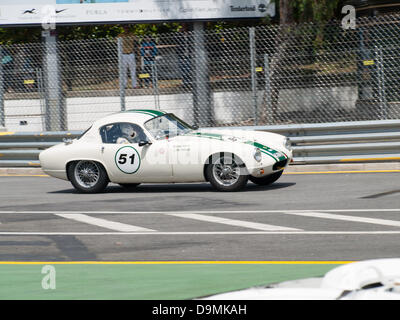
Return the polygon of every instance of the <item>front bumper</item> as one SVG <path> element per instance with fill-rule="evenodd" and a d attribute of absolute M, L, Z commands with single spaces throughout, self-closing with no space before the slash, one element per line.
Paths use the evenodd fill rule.
<path fill-rule="evenodd" d="M 273 163 L 266 164 L 260 163 L 261 164 L 250 169 L 248 169 L 250 175 L 258 178 L 267 176 L 275 172 L 285 170 L 292 161 L 292 157 L 288 157 L 287 159 Z"/>

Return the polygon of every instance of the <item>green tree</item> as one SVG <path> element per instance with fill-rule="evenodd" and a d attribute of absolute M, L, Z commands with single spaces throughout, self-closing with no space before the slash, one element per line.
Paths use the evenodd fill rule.
<path fill-rule="evenodd" d="M 113 25 L 93 25 L 71 26 L 58 26 L 57 31 L 58 37 L 60 41 L 71 40 L 78 40 L 102 38 L 115 38 L 118 34 L 122 32 L 122 27 L 117 24 Z M 12 27 L 8 28 L 0 28 L 0 44 L 7 45 L 21 43 L 40 42 L 42 29 L 41 27 Z M 158 34 L 177 31 L 180 27 L 180 23 L 161 23 L 157 24 L 131 24 L 131 31 L 138 36 L 142 36 L 145 34 L 150 34 L 154 36 Z"/>
<path fill-rule="evenodd" d="M 279 0 L 280 24 L 286 24 L 308 22 L 321 23 L 329 21 L 333 18 L 337 18 L 340 14 L 341 8 L 343 6 L 344 0 Z"/>

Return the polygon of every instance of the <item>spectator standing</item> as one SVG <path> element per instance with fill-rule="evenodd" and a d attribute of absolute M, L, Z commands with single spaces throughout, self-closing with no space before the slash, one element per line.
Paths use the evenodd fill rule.
<path fill-rule="evenodd" d="M 140 50 L 143 61 L 142 69 L 142 73 L 147 75 L 148 73 L 149 77 L 145 77 L 144 80 L 146 87 L 148 87 L 150 83 L 150 79 L 152 78 L 152 73 L 155 62 L 156 57 L 158 51 L 155 43 L 149 36 L 145 36 L 141 44 L 141 48 Z"/>
<path fill-rule="evenodd" d="M 14 60 L 11 53 L 9 49 L 5 48 L 3 48 L 2 55 L 2 60 L 1 60 L 3 71 L 3 80 L 4 90 L 8 91 L 12 91 L 13 90 L 14 78 Z"/>
<path fill-rule="evenodd" d="M 127 74 L 129 69 L 133 88 L 137 88 L 136 73 L 136 57 L 135 53 L 137 46 L 137 42 L 136 38 L 134 34 L 130 32 L 129 27 L 127 25 L 123 27 L 124 31 L 117 37 L 121 39 L 122 47 L 122 59 L 121 63 L 122 73 L 122 86 L 125 90 L 127 87 L 127 80 L 128 76 Z"/>

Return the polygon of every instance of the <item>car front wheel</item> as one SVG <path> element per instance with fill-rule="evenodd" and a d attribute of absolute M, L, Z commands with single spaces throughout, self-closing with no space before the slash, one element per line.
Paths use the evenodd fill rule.
<path fill-rule="evenodd" d="M 98 193 L 104 191 L 109 182 L 107 174 L 103 166 L 96 162 L 87 160 L 82 160 L 76 162 L 69 166 L 68 171 L 68 175 L 72 184 L 79 192 L 86 193 Z"/>
<path fill-rule="evenodd" d="M 278 172 L 277 172 L 264 177 L 257 178 L 252 176 L 249 177 L 249 180 L 254 183 L 258 185 L 266 186 L 271 184 L 275 182 L 282 176 L 283 172 L 283 170 Z"/>
<path fill-rule="evenodd" d="M 213 156 L 212 163 L 207 166 L 206 171 L 206 175 L 208 180 L 214 188 L 220 191 L 230 192 L 239 191 L 244 188 L 247 183 L 248 179 L 247 171 L 243 162 L 238 157 L 233 154 L 227 153 L 221 153 L 218 157 Z"/>

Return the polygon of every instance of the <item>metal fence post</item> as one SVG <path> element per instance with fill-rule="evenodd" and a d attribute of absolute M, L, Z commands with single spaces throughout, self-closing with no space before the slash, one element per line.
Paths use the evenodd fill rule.
<path fill-rule="evenodd" d="M 194 119 L 195 125 L 202 126 L 209 126 L 213 122 L 212 115 L 212 105 L 211 90 L 209 82 L 208 65 L 208 60 L 205 42 L 206 41 L 205 37 L 204 22 L 194 22 L 194 45 L 195 55 L 194 64 L 195 62 L 194 81 L 193 101 L 194 109 Z"/>
<path fill-rule="evenodd" d="M 57 47 L 57 41 L 55 31 L 43 31 L 42 34 L 45 40 L 46 49 L 44 66 L 46 71 L 45 76 L 46 104 L 46 131 L 60 131 L 66 129 L 66 122 L 65 107 L 63 101 L 63 96 L 61 86 L 58 52 Z"/>
<path fill-rule="evenodd" d="M 250 47 L 250 54 L 251 78 L 252 96 L 253 100 L 254 118 L 254 125 L 258 125 L 258 116 L 257 95 L 257 88 L 256 67 L 256 56 L 255 35 L 255 29 L 256 28 L 252 27 L 249 29 Z"/>
<path fill-rule="evenodd" d="M 40 100 L 41 120 L 43 131 L 46 129 L 46 96 L 44 91 L 43 82 L 43 74 L 42 69 L 38 68 L 34 71 L 36 72 L 36 76 L 38 95 Z M 43 124 L 43 120 L 44 118 L 45 122 Z"/>
<path fill-rule="evenodd" d="M 265 87 L 265 98 L 266 114 L 272 114 L 272 106 L 271 87 L 270 71 L 269 62 L 269 55 L 265 53 L 264 58 L 264 67 Z M 273 123 L 273 119 L 270 120 L 272 121 L 268 121 L 269 123 Z"/>
<path fill-rule="evenodd" d="M 122 39 L 118 37 L 118 56 L 119 76 L 119 81 L 120 101 L 121 111 L 125 111 L 126 109 L 125 89 L 125 85 L 126 85 L 128 80 L 126 74 L 124 74 L 123 62 Z"/>
<path fill-rule="evenodd" d="M 377 55 L 378 78 L 379 104 L 379 116 L 381 120 L 386 119 L 387 119 L 387 107 L 386 96 L 385 81 L 385 77 L 383 59 L 382 50 L 381 46 L 380 48 L 375 47 L 375 48 Z"/>
<path fill-rule="evenodd" d="M 154 62 L 152 65 L 152 79 L 153 89 L 153 93 L 155 100 L 155 108 L 159 110 L 160 108 L 159 98 L 158 81 L 157 64 L 157 60 L 156 58 Z"/>
<path fill-rule="evenodd" d="M 3 56 L 3 48 L 4 47 L 0 46 L 0 127 L 5 127 L 5 119 L 4 100 L 4 82 L 5 76 L 4 78 L 3 63 L 2 64 Z"/>

